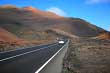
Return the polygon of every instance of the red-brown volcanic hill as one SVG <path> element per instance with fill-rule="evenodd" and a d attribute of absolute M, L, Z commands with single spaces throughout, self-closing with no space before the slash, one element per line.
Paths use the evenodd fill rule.
<path fill-rule="evenodd" d="M 26 32 L 31 31 L 35 32 L 40 31 L 44 31 L 48 29 L 49 28 L 53 29 L 57 29 L 65 32 L 71 34 L 81 37 L 91 37 L 96 36 L 103 32 L 104 32 L 106 31 L 102 29 L 83 20 L 78 18 L 70 18 L 62 17 L 50 12 L 47 12 L 43 11 L 30 7 L 19 8 L 11 6 L 3 7 L 4 6 L 0 7 L 0 26 L 3 28 L 7 29 L 9 31 L 14 33 L 19 36 L 24 36 L 26 34 L 23 34 L 21 35 L 21 32 L 25 33 Z"/>
<path fill-rule="evenodd" d="M 15 46 L 19 45 L 22 45 L 29 44 L 29 41 L 24 40 L 19 38 L 15 35 L 0 27 L 0 46 L 3 45 L 9 45 L 13 44 L 14 46 L 17 45 Z"/>
<path fill-rule="evenodd" d="M 74 35 L 81 37 L 89 37 L 96 36 L 103 32 L 108 32 L 104 30 L 103 29 L 91 24 L 88 22 L 78 18 L 64 18 L 60 20 L 63 22 L 58 23 L 54 25 L 53 24 L 54 29 L 59 29 Z"/>
<path fill-rule="evenodd" d="M 13 42 L 19 40 L 16 36 L 2 28 L 0 28 L 0 41 L 4 41 L 4 42 L 8 41 L 9 42 Z"/>
<path fill-rule="evenodd" d="M 60 18 L 62 16 L 59 16 L 51 12 L 45 12 L 37 9 L 30 6 L 26 7 L 20 9 L 24 11 L 29 11 L 36 14 L 37 15 L 45 17 L 56 18 Z"/>
<path fill-rule="evenodd" d="M 103 33 L 96 37 L 96 38 L 101 39 L 110 39 L 110 32 L 106 32 L 108 33 Z"/>

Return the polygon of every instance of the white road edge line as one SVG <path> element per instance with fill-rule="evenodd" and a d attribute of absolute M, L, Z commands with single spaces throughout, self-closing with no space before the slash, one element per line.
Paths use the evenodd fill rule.
<path fill-rule="evenodd" d="M 69 39 L 66 44 L 65 42 L 65 45 L 63 47 L 62 46 L 60 50 L 55 53 L 52 57 L 41 66 L 35 73 L 39 73 L 51 60 L 62 50 L 65 46 L 66 45 L 69 43 Z"/>
<path fill-rule="evenodd" d="M 0 60 L 0 62 L 3 61 L 14 58 L 20 56 L 27 54 L 40 50 L 50 47 L 55 45 L 57 44 L 52 44 L 54 45 L 51 45 L 47 47 L 42 48 L 34 50 L 24 53 L 13 56 L 6 58 Z"/>

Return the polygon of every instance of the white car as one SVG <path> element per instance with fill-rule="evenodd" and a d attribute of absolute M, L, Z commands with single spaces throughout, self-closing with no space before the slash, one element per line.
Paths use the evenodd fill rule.
<path fill-rule="evenodd" d="M 59 44 L 64 44 L 64 41 L 58 41 Z"/>

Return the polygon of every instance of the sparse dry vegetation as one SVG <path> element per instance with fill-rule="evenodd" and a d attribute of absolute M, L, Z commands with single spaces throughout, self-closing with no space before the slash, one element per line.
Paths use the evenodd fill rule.
<path fill-rule="evenodd" d="M 110 51 L 110 40 L 106 40 L 90 39 L 86 40 L 88 39 L 83 40 L 85 39 L 74 40 L 76 39 L 72 40 L 71 39 L 70 44 L 68 50 L 64 58 L 63 67 L 63 72 L 61 73 L 109 73 L 110 71 L 110 53 L 109 55 Z"/>

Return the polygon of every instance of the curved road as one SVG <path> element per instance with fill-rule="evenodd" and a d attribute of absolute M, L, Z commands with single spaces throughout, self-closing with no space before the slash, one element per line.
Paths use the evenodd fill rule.
<path fill-rule="evenodd" d="M 42 65 L 44 65 L 46 61 L 47 61 L 57 52 L 66 44 L 67 40 L 66 39 L 64 44 L 59 44 L 58 42 L 51 44 L 38 46 L 30 48 L 23 49 L 12 51 L 1 53 L 0 54 L 0 73 L 35 73 L 37 69 L 38 70 Z"/>

